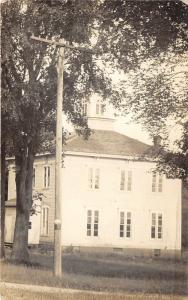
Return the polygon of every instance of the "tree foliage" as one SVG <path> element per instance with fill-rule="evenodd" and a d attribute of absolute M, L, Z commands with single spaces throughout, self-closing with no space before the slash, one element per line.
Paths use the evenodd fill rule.
<path fill-rule="evenodd" d="M 186 149 L 188 106 L 187 94 L 188 56 L 188 6 L 182 2 L 170 1 L 129 1 L 117 0 L 102 2 L 103 11 L 102 18 L 103 25 L 99 39 L 99 47 L 108 53 L 104 57 L 104 58 L 123 70 L 125 76 L 118 84 L 119 88 L 117 97 L 111 100 L 125 115 L 131 113 L 133 119 L 142 124 L 149 132 L 151 136 L 160 135 L 163 137 L 163 143 L 165 150 L 160 153 L 160 167 L 164 170 L 172 177 L 177 176 L 183 178 L 187 176 L 187 147 Z M 182 133 L 179 137 L 174 148 L 169 148 L 169 127 L 172 122 L 175 129 L 175 124 L 182 128 Z"/>
<path fill-rule="evenodd" d="M 10 0 L 2 5 L 2 19 L 3 61 L 4 67 L 2 77 L 6 79 L 6 84 L 2 100 L 3 104 L 3 110 L 8 112 L 9 120 L 8 126 L 12 142 L 16 165 L 16 171 L 17 213 L 14 240 L 13 254 L 16 259 L 21 260 L 28 260 L 27 244 L 28 240 L 28 226 L 29 214 L 32 204 L 32 174 L 34 158 L 37 152 L 46 149 L 46 139 L 53 138 L 55 119 L 56 88 L 57 76 L 56 72 L 57 48 L 50 46 L 31 40 L 31 35 L 39 36 L 47 38 L 63 38 L 72 43 L 78 42 L 83 44 L 89 41 L 90 28 L 89 24 L 93 22 L 94 13 L 93 8 L 93 1 L 56 1 L 55 7 L 48 1 L 42 1 L 20 0 L 14 1 Z M 106 92 L 107 86 L 104 76 L 89 53 L 66 50 L 64 81 L 64 110 L 67 115 L 69 120 L 88 136 L 89 132 L 86 119 L 82 115 L 81 111 L 82 99 L 93 90 Z"/>
<path fill-rule="evenodd" d="M 95 1 L 56 1 L 55 3 L 48 1 L 31 1 L 20 0 L 16 1 L 7 1 L 2 8 L 2 32 L 3 48 L 7 73 L 2 76 L 8 78 L 7 82 L 9 86 L 8 89 L 11 93 L 10 97 L 5 101 L 12 119 L 13 128 L 11 130 L 17 137 L 16 141 L 20 146 L 25 140 L 26 135 L 35 140 L 35 153 L 40 145 L 40 132 L 44 133 L 44 129 L 53 129 L 52 121 L 55 117 L 56 82 L 57 76 L 56 72 L 57 50 L 56 48 L 31 40 L 29 36 L 33 35 L 48 38 L 62 38 L 71 44 L 74 43 L 84 44 L 88 43 L 91 35 L 91 29 L 95 14 Z M 77 51 L 66 49 L 65 58 L 64 91 L 64 109 L 69 119 L 73 124 L 81 126 L 87 129 L 87 124 L 81 113 L 81 99 L 93 90 L 104 94 L 108 92 L 108 81 L 90 53 Z M 18 134 L 22 131 L 22 135 Z"/>
<path fill-rule="evenodd" d="M 161 52 L 165 53 L 169 51 L 177 54 L 181 54 L 185 52 L 187 48 L 187 6 L 179 1 L 142 1 L 108 0 L 102 1 L 101 8 L 102 12 L 101 16 L 102 20 L 102 32 L 100 40 L 100 46 L 111 54 L 111 59 L 115 58 L 118 65 L 125 70 L 138 66 L 140 62 L 151 57 L 157 57 Z"/>

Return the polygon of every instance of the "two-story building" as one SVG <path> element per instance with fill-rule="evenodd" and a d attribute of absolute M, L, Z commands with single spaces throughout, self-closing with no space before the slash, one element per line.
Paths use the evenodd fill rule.
<path fill-rule="evenodd" d="M 160 174 L 155 171 L 155 163 L 149 154 L 151 147 L 141 142 L 114 131 L 114 120 L 111 111 L 100 101 L 90 101 L 90 103 L 84 103 L 84 110 L 88 117 L 89 125 L 93 130 L 89 139 L 85 140 L 80 136 L 72 135 L 64 149 L 65 155 L 62 170 L 62 247 L 72 247 L 79 249 L 93 249 L 121 251 L 131 255 L 141 254 L 170 256 L 181 254 L 181 181 L 177 179 L 167 179 L 164 174 Z M 44 196 L 37 215 L 31 217 L 31 227 L 29 237 L 29 243 L 38 243 L 53 242 L 54 230 L 55 188 L 55 157 L 50 154 L 36 156 L 33 177 L 33 192 L 42 192 Z M 9 201 L 7 201 L 7 216 L 10 220 L 10 204 L 15 198 L 15 177 L 13 163 L 9 167 Z M 10 233 L 10 229 L 6 218 L 6 232 Z M 11 221 L 14 225 L 15 214 Z"/>

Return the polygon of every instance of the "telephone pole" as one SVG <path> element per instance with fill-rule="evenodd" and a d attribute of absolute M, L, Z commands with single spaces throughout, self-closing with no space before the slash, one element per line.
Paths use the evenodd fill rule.
<path fill-rule="evenodd" d="M 61 277 L 62 273 L 62 266 L 61 243 L 61 216 L 62 186 L 62 178 L 61 174 L 62 168 L 62 122 L 63 100 L 63 84 L 64 52 L 64 48 L 60 46 L 59 53 L 57 71 L 58 75 L 57 82 L 57 95 L 56 128 L 56 149 L 55 172 L 55 208 L 54 231 L 54 272 L 55 276 Z"/>
<path fill-rule="evenodd" d="M 60 41 L 50 40 L 38 37 L 32 36 L 31 35 L 31 39 L 39 42 L 43 42 L 49 44 L 59 47 L 59 53 L 57 69 L 57 76 L 58 74 L 57 83 L 57 97 L 56 120 L 56 149 L 55 172 L 55 206 L 54 229 L 54 275 L 58 277 L 62 277 L 62 254 L 61 256 L 62 243 L 61 239 L 62 235 L 62 222 L 61 218 L 62 214 L 62 203 L 63 199 L 62 194 L 62 138 L 62 122 L 63 100 L 63 83 L 64 61 L 64 48 L 66 48 L 93 53 L 92 49 L 80 47 L 76 47 Z"/>

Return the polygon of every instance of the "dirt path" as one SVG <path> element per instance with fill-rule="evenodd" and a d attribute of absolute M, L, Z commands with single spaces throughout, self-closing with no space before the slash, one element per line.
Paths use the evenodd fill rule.
<path fill-rule="evenodd" d="M 136 299 L 153 299 L 172 300 L 170 299 L 177 300 L 185 300 L 188 298 L 185 296 L 180 296 L 152 294 L 136 294 L 118 293 L 101 292 L 86 290 L 80 290 L 64 288 L 60 288 L 44 286 L 32 285 L 21 284 L 4 282 L 0 282 L 0 290 L 3 289 L 12 289 L 26 291 L 41 293 L 54 294 L 69 294 L 76 295 L 74 294 L 81 295 L 91 295 L 106 296 L 105 299 L 109 296 L 111 297 L 115 296 L 130 297 Z"/>
<path fill-rule="evenodd" d="M 41 292 L 59 294 L 77 294 L 81 293 L 84 294 L 84 293 L 88 294 L 88 293 L 92 294 L 96 294 L 96 295 L 100 294 L 101 295 L 106 295 L 110 293 L 106 292 L 99 292 L 95 291 L 81 290 L 65 288 L 60 288 L 52 287 L 37 285 L 33 285 L 21 284 L 4 282 L 0 282 L 0 289 L 3 288 L 15 289 L 31 291 L 36 292 Z"/>

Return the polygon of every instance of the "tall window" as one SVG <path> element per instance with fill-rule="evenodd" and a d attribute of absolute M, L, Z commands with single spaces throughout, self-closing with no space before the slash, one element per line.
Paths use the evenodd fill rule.
<path fill-rule="evenodd" d="M 50 166 L 45 166 L 44 169 L 44 187 L 46 188 L 50 186 Z"/>
<path fill-rule="evenodd" d="M 132 190 L 132 171 L 130 171 L 130 170 L 126 172 L 125 170 L 121 170 L 120 186 L 120 190 L 125 191 L 123 190 L 130 191 Z"/>
<path fill-rule="evenodd" d="M 37 169 L 33 168 L 33 173 L 32 180 L 33 188 L 35 188 L 36 180 L 36 170 Z"/>
<path fill-rule="evenodd" d="M 87 213 L 87 236 L 98 236 L 98 232 L 99 216 L 99 211 L 97 210 L 91 211 L 93 210 L 88 210 Z"/>
<path fill-rule="evenodd" d="M 152 192 L 162 192 L 163 190 L 163 176 L 162 174 L 157 172 L 153 172 L 152 175 Z"/>
<path fill-rule="evenodd" d="M 5 173 L 5 201 L 9 200 L 8 199 L 8 194 L 9 186 L 8 188 L 9 178 L 9 170 L 6 170 Z"/>
<path fill-rule="evenodd" d="M 88 103 L 85 101 L 84 100 L 82 107 L 83 115 L 86 116 L 87 116 L 88 108 Z"/>
<path fill-rule="evenodd" d="M 41 216 L 41 235 L 44 236 L 48 236 L 49 234 L 49 207 L 45 206 L 42 207 Z"/>
<path fill-rule="evenodd" d="M 99 168 L 93 169 L 95 168 L 89 168 L 88 182 L 90 190 L 91 189 L 99 189 L 100 177 L 100 170 Z"/>
<path fill-rule="evenodd" d="M 162 215 L 161 213 L 152 213 L 151 228 L 151 238 L 162 239 L 162 235 L 163 227 L 162 229 L 163 224 Z"/>
<path fill-rule="evenodd" d="M 106 107 L 104 103 L 102 103 L 99 99 L 96 104 L 96 114 L 99 115 L 103 115 L 105 111 Z"/>
<path fill-rule="evenodd" d="M 131 236 L 131 225 L 132 227 L 131 220 L 131 212 L 120 212 L 120 233 L 119 231 L 120 237 L 125 237 L 130 238 Z"/>

